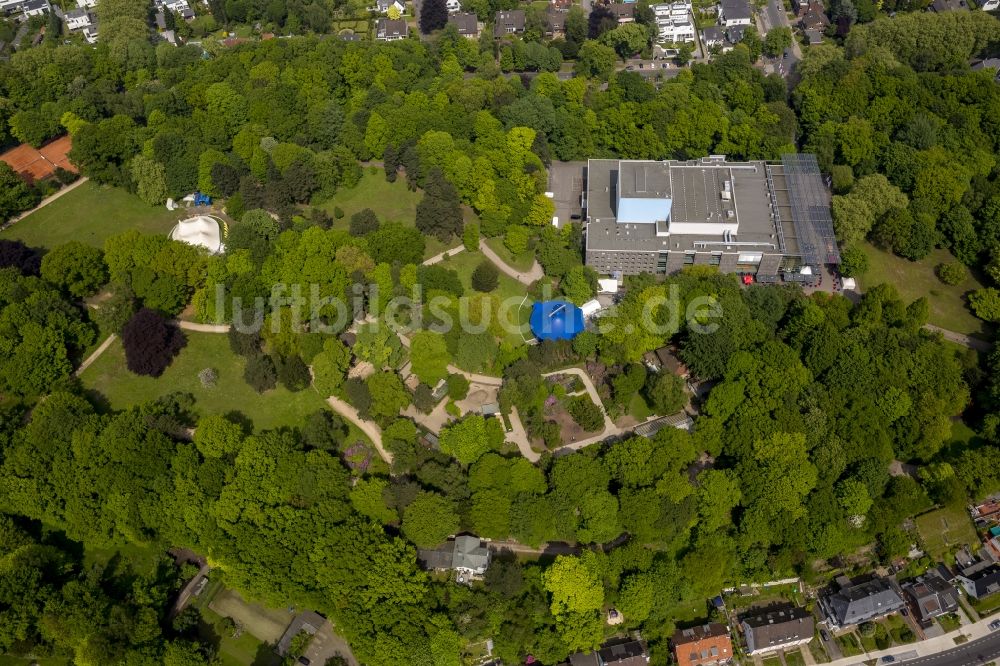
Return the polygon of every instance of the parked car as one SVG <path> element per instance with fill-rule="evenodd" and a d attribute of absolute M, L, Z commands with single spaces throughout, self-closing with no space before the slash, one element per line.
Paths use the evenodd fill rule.
<path fill-rule="evenodd" d="M 820 633 L 821 637 L 822 640 L 827 642 L 830 641 L 830 637 L 826 630 L 824 629 L 820 629 Z"/>
<path fill-rule="evenodd" d="M 1000 619 L 996 620 L 995 620 L 988 625 L 988 627 L 991 631 L 995 631 L 1000 630 Z"/>
<path fill-rule="evenodd" d="M 886 655 L 881 658 L 881 663 L 886 664 L 893 663 L 896 661 L 894 657 L 890 655 Z"/>

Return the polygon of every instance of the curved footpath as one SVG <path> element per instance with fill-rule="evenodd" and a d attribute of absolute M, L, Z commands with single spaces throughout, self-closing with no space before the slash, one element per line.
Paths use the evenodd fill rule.
<path fill-rule="evenodd" d="M 387 463 L 391 465 L 393 461 L 393 457 L 391 453 L 384 448 L 383 443 L 381 430 L 378 425 L 373 422 L 362 419 L 356 409 L 348 403 L 334 396 L 327 397 L 327 402 L 335 412 L 346 418 L 366 434 L 372 441 L 381 456 Z"/>
<path fill-rule="evenodd" d="M 487 244 L 485 240 L 481 238 L 479 242 L 479 248 L 483 255 L 489 259 L 502 272 L 526 285 L 530 285 L 545 276 L 544 272 L 537 260 L 533 260 L 533 264 L 530 270 L 526 272 L 522 272 L 518 271 L 503 261 Z"/>
<path fill-rule="evenodd" d="M 98 359 L 110 346 L 116 338 L 116 334 L 110 334 L 96 350 L 85 359 L 77 369 L 74 374 L 78 377 Z"/>

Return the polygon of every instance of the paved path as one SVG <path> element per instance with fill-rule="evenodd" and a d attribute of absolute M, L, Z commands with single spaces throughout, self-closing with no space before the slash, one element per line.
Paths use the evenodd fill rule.
<path fill-rule="evenodd" d="M 830 662 L 829 666 L 861 666 L 866 662 L 878 659 L 880 663 L 903 663 L 907 665 L 932 666 L 962 666 L 988 663 L 1000 654 L 1000 632 L 992 632 L 988 626 L 996 617 L 991 617 L 963 627 L 941 636 L 910 644 L 866 653 L 858 656 L 841 658 Z M 966 636 L 967 642 L 956 645 L 954 638 L 962 635 Z M 893 657 L 893 662 L 883 662 L 882 657 Z"/>
<path fill-rule="evenodd" d="M 466 377 L 469 381 L 492 386 L 501 386 L 503 381 L 502 377 L 498 377 L 468 372 L 450 363 L 447 367 L 448 372 L 452 374 L 457 374 Z M 409 337 L 400 331 L 395 331 L 403 346 L 409 349 L 411 344 Z"/>
<path fill-rule="evenodd" d="M 506 434 L 506 440 L 516 444 L 521 454 L 530 462 L 537 463 L 540 458 L 540 454 L 531 447 L 530 440 L 523 426 L 516 408 L 512 406 L 509 418 L 512 430 Z"/>
<path fill-rule="evenodd" d="M 522 272 L 518 271 L 503 261 L 487 244 L 484 239 L 480 239 L 479 246 L 480 251 L 502 272 L 526 285 L 530 285 L 545 276 L 544 272 L 537 260 L 533 260 L 533 264 L 530 270 L 526 272 Z"/>
<path fill-rule="evenodd" d="M 86 177 L 82 177 L 72 183 L 62 188 L 48 197 L 44 199 L 35 207 L 16 216 L 0 227 L 0 231 L 20 221 L 35 212 L 85 183 L 90 179 Z"/>
<path fill-rule="evenodd" d="M 227 334 L 230 329 L 230 325 L 226 324 L 206 324 L 182 320 L 177 320 L 179 328 L 196 332 Z"/>
<path fill-rule="evenodd" d="M 383 447 L 383 443 L 381 430 L 378 425 L 373 422 L 362 419 L 356 409 L 346 402 L 334 396 L 331 396 L 326 399 L 328 403 L 334 411 L 348 419 L 366 434 L 372 441 L 382 458 L 391 465 L 393 460 L 393 455 Z"/>
<path fill-rule="evenodd" d="M 993 345 L 986 341 L 977 338 L 952 331 L 930 324 L 925 324 L 924 329 L 941 334 L 944 339 L 977 351 L 983 352 L 987 352 L 991 350 Z"/>
<path fill-rule="evenodd" d="M 453 256 L 466 250 L 464 245 L 460 245 L 456 247 L 446 250 L 423 261 L 423 265 L 432 265 L 441 262 L 446 256 Z"/>
<path fill-rule="evenodd" d="M 197 574 L 183 587 L 178 596 L 169 613 L 168 617 L 173 618 L 182 611 L 187 604 L 201 580 L 208 574 L 211 568 L 206 561 L 200 568 Z"/>
<path fill-rule="evenodd" d="M 514 541 L 508 541 L 494 540 L 489 542 L 489 547 L 494 550 L 507 550 L 517 553 L 539 555 L 574 555 L 580 553 L 580 547 L 563 542 L 552 542 L 544 544 L 538 548 L 533 547 Z"/>
<path fill-rule="evenodd" d="M 75 376 L 79 376 L 88 368 L 106 351 L 116 338 L 116 334 L 110 334 L 94 352 L 89 355 L 77 369 L 74 374 Z"/>

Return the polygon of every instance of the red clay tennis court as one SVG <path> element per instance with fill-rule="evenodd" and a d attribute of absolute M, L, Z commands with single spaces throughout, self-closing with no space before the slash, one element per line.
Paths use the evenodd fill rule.
<path fill-rule="evenodd" d="M 23 144 L 0 155 L 0 159 L 8 164 L 20 175 L 30 183 L 48 178 L 53 176 L 57 167 L 74 172 L 78 171 L 69 160 L 67 155 L 72 146 L 72 139 L 68 134 L 37 149 L 27 144 Z"/>

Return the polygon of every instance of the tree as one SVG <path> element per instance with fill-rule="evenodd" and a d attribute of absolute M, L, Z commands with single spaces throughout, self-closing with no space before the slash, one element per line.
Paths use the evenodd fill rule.
<path fill-rule="evenodd" d="M 379 372 L 369 377 L 366 382 L 371 398 L 370 412 L 373 417 L 380 420 L 388 420 L 397 417 L 400 411 L 410 403 L 410 396 L 397 374 L 393 372 Z"/>
<path fill-rule="evenodd" d="M 859 245 L 855 244 L 846 247 L 842 250 L 841 255 L 840 271 L 846 277 L 860 277 L 868 271 L 869 267 L 869 261 L 867 255 Z"/>
<path fill-rule="evenodd" d="M 370 208 L 366 208 L 351 216 L 349 227 L 351 235 L 358 237 L 365 236 L 379 229 L 379 222 L 375 213 Z"/>
<path fill-rule="evenodd" d="M 277 384 L 277 373 L 274 362 L 271 357 L 262 353 L 255 353 L 247 356 L 244 372 L 244 379 L 256 392 L 261 393 L 274 388 Z"/>
<path fill-rule="evenodd" d="M 473 288 L 477 291 L 486 293 L 491 292 L 497 288 L 499 281 L 499 272 L 495 265 L 489 260 L 483 260 L 478 264 L 471 277 L 471 283 Z"/>
<path fill-rule="evenodd" d="M 575 422 L 587 432 L 596 432 L 602 429 L 604 424 L 604 417 L 600 408 L 595 405 L 589 396 L 585 395 L 571 397 L 567 403 L 567 410 Z"/>
<path fill-rule="evenodd" d="M 426 241 L 421 231 L 397 222 L 388 222 L 380 225 L 377 231 L 371 233 L 366 239 L 370 256 L 376 264 L 380 263 L 419 264 L 423 263 L 423 256 Z"/>
<path fill-rule="evenodd" d="M 122 340 L 125 351 L 127 367 L 132 373 L 159 377 L 187 342 L 183 333 L 160 314 L 148 308 L 141 308 L 125 325 L 122 332 Z"/>
<path fill-rule="evenodd" d="M 410 347 L 410 359 L 413 371 L 422 382 L 432 387 L 448 375 L 447 367 L 451 359 L 444 337 L 439 333 L 427 330 L 420 330 L 412 337 Z"/>
<path fill-rule="evenodd" d="M 649 34 L 645 26 L 635 23 L 626 23 L 602 34 L 600 38 L 601 43 L 611 47 L 624 60 L 640 52 L 649 45 Z"/>
<path fill-rule="evenodd" d="M 598 274 L 592 269 L 585 266 L 575 266 L 567 272 L 560 284 L 560 288 L 567 299 L 578 306 L 592 299 L 597 290 L 598 284 Z"/>
<path fill-rule="evenodd" d="M 344 382 L 351 358 L 350 350 L 337 338 L 329 338 L 324 343 L 323 350 L 313 358 L 311 366 L 314 386 L 320 395 L 327 396 L 333 395 Z"/>
<path fill-rule="evenodd" d="M 791 29 L 786 26 L 779 26 L 771 29 L 766 35 L 763 44 L 763 52 L 771 57 L 780 57 L 792 44 L 792 36 Z"/>
<path fill-rule="evenodd" d="M 467 395 L 469 390 L 470 384 L 469 380 L 464 375 L 458 374 L 452 374 L 447 377 L 447 393 L 449 398 L 454 401 L 463 400 Z"/>
<path fill-rule="evenodd" d="M 199 451 L 207 458 L 217 458 L 236 455 L 244 437 L 242 427 L 220 415 L 210 415 L 200 419 L 194 434 L 194 442 Z"/>
<path fill-rule="evenodd" d="M 39 194 L 32 188 L 5 162 L 0 161 L 0 223 L 5 222 L 20 212 L 30 209 L 37 204 L 40 199 Z"/>
<path fill-rule="evenodd" d="M 435 236 L 445 242 L 453 236 L 462 233 L 463 216 L 458 195 L 453 185 L 445 179 L 441 171 L 435 167 L 431 169 L 427 176 L 424 196 L 418 204 L 416 211 L 416 227 L 423 233 Z"/>
<path fill-rule="evenodd" d="M 311 375 L 308 367 L 304 362 L 300 355 L 295 354 L 293 355 L 279 358 L 277 365 L 277 378 L 290 392 L 297 392 L 303 390 L 308 387 L 311 381 Z"/>
<path fill-rule="evenodd" d="M 657 414 L 666 415 L 673 414 L 681 410 L 687 402 L 684 380 L 675 374 L 668 372 L 662 372 L 655 375 L 649 375 L 646 384 L 646 392 L 651 406 Z"/>
<path fill-rule="evenodd" d="M 445 0 L 424 0 L 420 7 L 420 30 L 423 34 L 427 34 L 445 27 L 448 21 L 448 11 L 446 5 Z"/>
<path fill-rule="evenodd" d="M 476 222 L 470 222 L 465 224 L 462 234 L 463 244 L 466 250 L 472 252 L 479 250 L 480 230 L 480 225 Z"/>
<path fill-rule="evenodd" d="M 81 298 L 94 294 L 108 279 L 101 249 L 75 241 L 71 241 L 53 249 L 43 257 L 41 265 L 41 274 L 43 278 L 65 290 L 74 297 Z"/>
<path fill-rule="evenodd" d="M 556 620 L 559 633 L 570 650 L 594 649 L 603 637 L 600 612 L 604 602 L 603 588 L 599 580 L 581 558 L 565 556 L 559 556 L 552 565 L 542 575 L 544 586 L 551 596 L 550 609 Z"/>
<path fill-rule="evenodd" d="M 993 288 L 985 288 L 971 292 L 968 297 L 970 306 L 976 315 L 978 317 L 986 321 L 995 322 L 1000 322 L 1000 290 Z"/>
<path fill-rule="evenodd" d="M 967 278 L 968 272 L 964 265 L 959 262 L 949 262 L 939 264 L 936 268 L 936 273 L 938 277 L 944 284 L 951 285 L 957 285 L 963 282 Z"/>
<path fill-rule="evenodd" d="M 616 60 L 616 53 L 612 48 L 591 40 L 582 43 L 573 72 L 580 76 L 605 80 L 613 73 Z"/>
<path fill-rule="evenodd" d="M 419 548 L 432 548 L 442 543 L 451 535 L 457 533 L 459 526 L 459 519 L 451 503 L 442 495 L 431 492 L 420 492 L 417 496 L 404 510 L 401 528 L 404 535 Z"/>
<path fill-rule="evenodd" d="M 160 205 L 167 199 L 167 190 L 166 171 L 163 165 L 150 158 L 140 154 L 133 159 L 131 165 L 131 175 L 136 187 L 136 193 L 143 202 L 152 205 Z"/>
<path fill-rule="evenodd" d="M 522 254 L 527 250 L 530 233 L 527 227 L 519 225 L 508 226 L 504 240 L 504 244 L 513 254 L 518 255 Z"/>
<path fill-rule="evenodd" d="M 488 451 L 499 449 L 504 439 L 503 431 L 497 419 L 487 419 L 481 415 L 473 413 L 458 421 L 443 428 L 440 435 L 440 447 L 441 451 L 452 456 L 464 464 L 471 464 Z"/>

